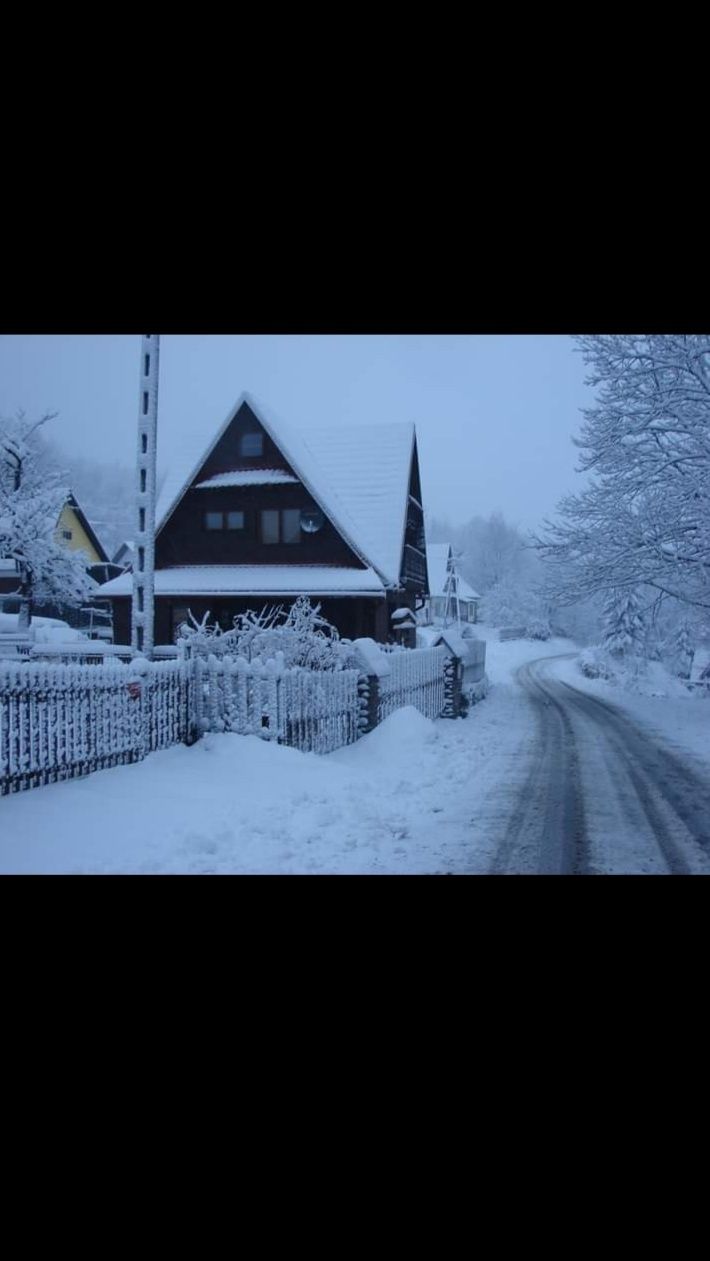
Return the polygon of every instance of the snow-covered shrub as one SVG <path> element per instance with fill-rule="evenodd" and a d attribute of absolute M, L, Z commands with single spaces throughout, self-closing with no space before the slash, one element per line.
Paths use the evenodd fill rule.
<path fill-rule="evenodd" d="M 202 655 L 216 652 L 262 661 L 275 658 L 280 652 L 286 667 L 302 667 L 315 670 L 340 670 L 348 667 L 352 657 L 352 649 L 348 642 L 341 641 L 337 629 L 320 615 L 320 604 L 313 607 L 307 596 L 300 596 L 287 612 L 280 606 L 265 608 L 259 613 L 250 610 L 235 617 L 233 629 L 225 631 L 209 622 L 209 611 L 199 623 L 190 614 L 190 621 L 180 627 L 181 638 L 188 643 L 192 652 Z"/>
<path fill-rule="evenodd" d="M 525 637 L 529 639 L 535 640 L 548 641 L 551 637 L 551 630 L 549 622 L 539 618 L 535 618 L 528 622 L 525 632 Z"/>
<path fill-rule="evenodd" d="M 601 647 L 588 647 L 581 652 L 578 659 L 578 667 L 587 678 L 612 680 L 616 675 L 610 664 L 607 653 Z"/>

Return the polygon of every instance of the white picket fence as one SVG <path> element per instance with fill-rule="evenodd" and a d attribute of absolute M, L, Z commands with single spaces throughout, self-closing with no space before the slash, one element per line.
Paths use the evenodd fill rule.
<path fill-rule="evenodd" d="M 61 665 L 34 663 L 11 664 L 0 661 L 0 795 L 90 773 L 95 770 L 141 759 L 149 752 L 184 740 L 188 734 L 189 681 L 183 664 L 175 662 L 153 664 L 138 680 L 129 668 L 113 665 Z"/>
<path fill-rule="evenodd" d="M 434 648 L 406 650 L 388 655 L 387 660 L 390 672 L 379 679 L 378 723 L 397 709 L 407 705 L 412 705 L 429 718 L 439 717 L 444 710 L 445 693 L 444 663 L 450 654 L 444 645 Z"/>
<path fill-rule="evenodd" d="M 325 753 L 355 741 L 360 733 L 360 697 L 358 689 L 359 671 L 324 672 L 285 668 L 278 660 L 248 662 L 243 658 L 209 656 L 206 660 L 198 657 L 194 662 L 195 670 L 196 719 L 200 729 L 250 734 L 296 747 L 304 751 Z"/>
<path fill-rule="evenodd" d="M 195 738 L 204 731 L 221 731 L 258 736 L 310 752 L 326 753 L 356 741 L 371 722 L 379 722 L 403 705 L 413 705 L 431 719 L 445 712 L 444 664 L 449 654 L 444 647 L 387 654 L 388 673 L 377 679 L 376 717 L 371 713 L 367 680 L 357 669 L 329 672 L 285 668 L 281 657 L 265 663 L 230 657 L 169 661 L 73 665 L 0 659 L 0 795 L 89 773 L 95 770 L 143 758 L 147 753 Z"/>

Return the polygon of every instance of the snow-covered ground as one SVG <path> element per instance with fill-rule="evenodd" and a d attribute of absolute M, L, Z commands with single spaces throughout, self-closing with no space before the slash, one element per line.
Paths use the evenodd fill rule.
<path fill-rule="evenodd" d="M 150 755 L 144 762 L 95 773 L 85 779 L 49 786 L 0 799 L 0 872 L 358 873 L 461 873 L 487 870 L 500 822 L 504 824 L 524 780 L 526 757 L 537 735 L 534 716 L 512 674 L 524 661 L 576 651 L 568 640 L 497 642 L 497 635 L 478 625 L 476 633 L 489 640 L 487 670 L 492 689 L 464 720 L 427 720 L 411 707 L 399 711 L 358 743 L 323 757 L 269 744 L 254 737 L 209 735 L 192 747 L 179 746 Z M 667 700 L 633 697 L 633 704 L 654 706 L 658 724 L 670 713 Z M 710 706 L 690 698 L 673 702 L 679 706 L 710 721 Z M 575 673 L 575 680 L 591 690 L 595 687 Z M 672 723 L 684 721 L 680 708 Z"/>

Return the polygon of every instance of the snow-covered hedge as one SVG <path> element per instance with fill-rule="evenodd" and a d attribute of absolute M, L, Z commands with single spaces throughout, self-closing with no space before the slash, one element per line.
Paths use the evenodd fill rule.
<path fill-rule="evenodd" d="M 353 665 L 351 644 L 341 641 L 337 629 L 320 615 L 320 605 L 313 606 L 307 597 L 301 595 L 287 612 L 280 606 L 273 606 L 256 613 L 250 610 L 235 617 L 233 629 L 225 631 L 210 622 L 208 611 L 199 623 L 192 617 L 180 627 L 179 645 L 190 656 L 226 655 L 265 662 L 281 654 L 286 667 L 301 667 L 313 670 L 328 671 L 347 669 Z"/>

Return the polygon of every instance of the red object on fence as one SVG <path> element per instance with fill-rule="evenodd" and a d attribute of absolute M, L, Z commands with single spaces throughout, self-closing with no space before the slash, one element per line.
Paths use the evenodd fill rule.
<path fill-rule="evenodd" d="M 127 685 L 128 692 L 131 699 L 140 699 L 141 693 L 141 682 L 129 682 Z"/>

